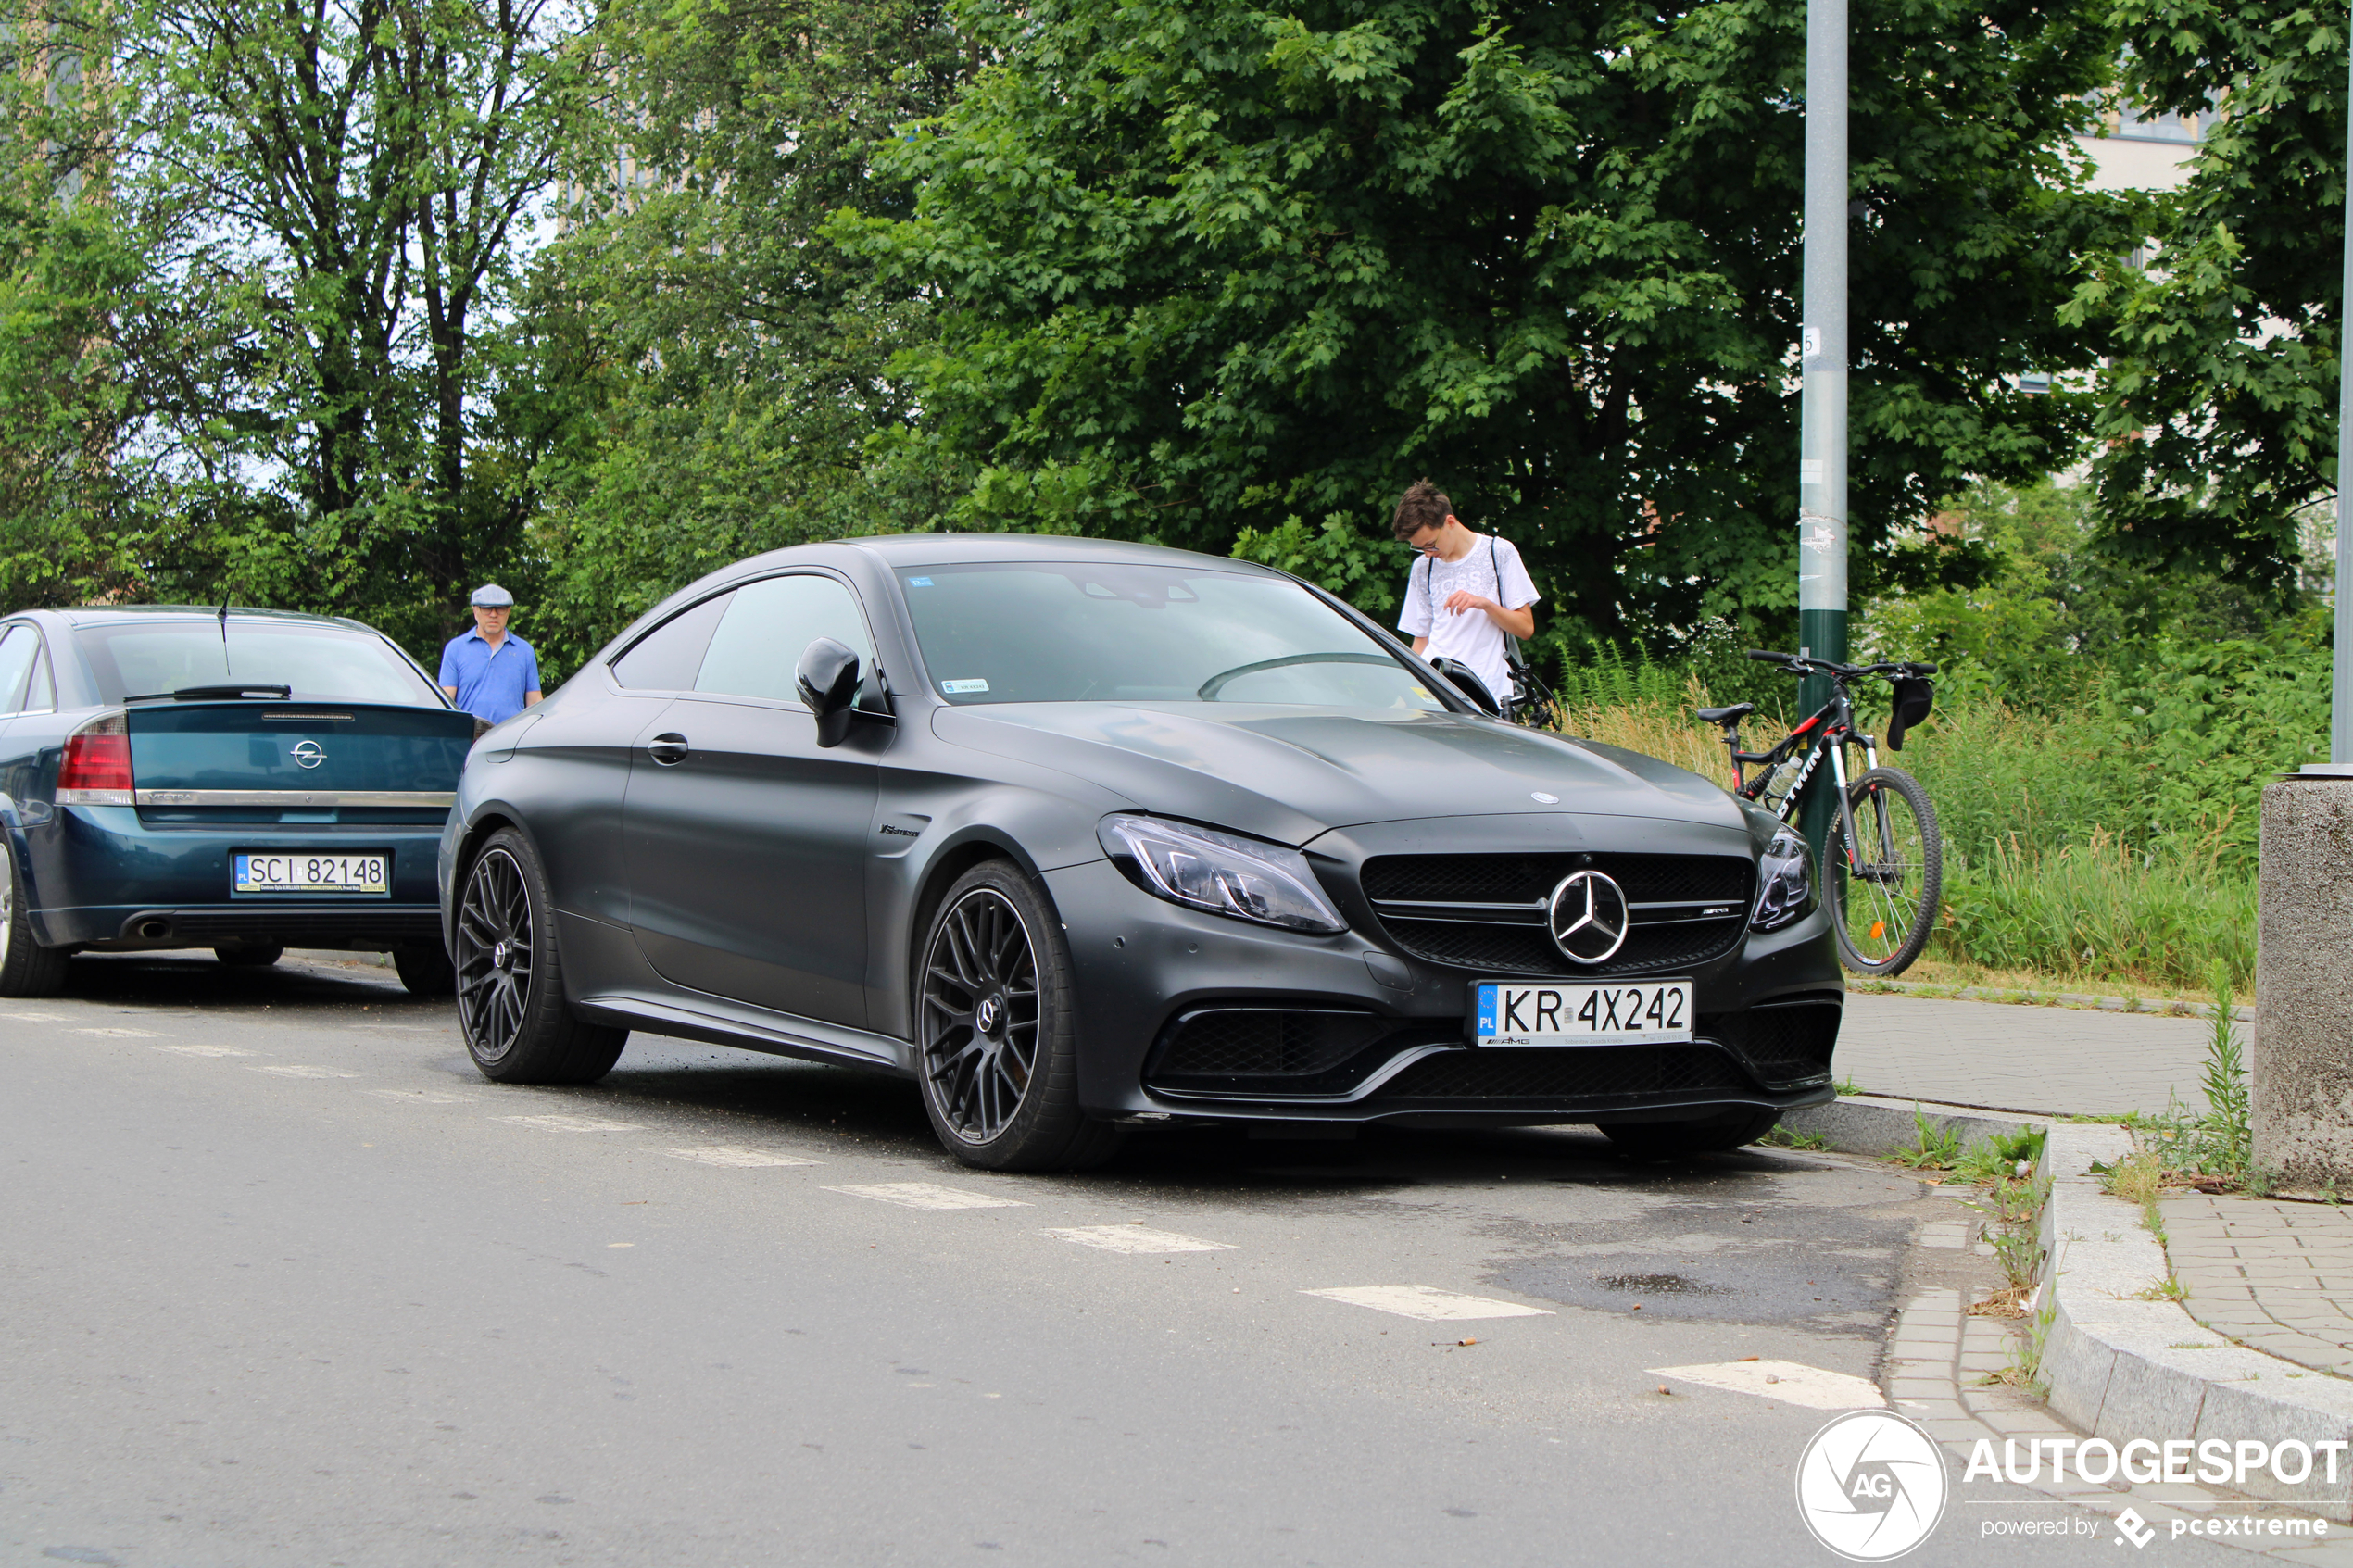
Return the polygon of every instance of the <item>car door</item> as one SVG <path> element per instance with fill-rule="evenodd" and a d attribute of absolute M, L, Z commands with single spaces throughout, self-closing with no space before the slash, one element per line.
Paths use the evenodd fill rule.
<path fill-rule="evenodd" d="M 793 573 L 739 585 L 719 620 L 690 691 L 678 695 L 632 759 L 623 833 L 633 931 L 648 963 L 676 985 L 793 1015 L 862 1027 L 865 1022 L 865 862 L 878 776 L 875 747 L 857 739 L 830 749 L 816 745 L 814 719 L 795 693 L 795 667 L 811 640 L 826 635 L 853 648 L 870 671 L 874 646 L 862 608 L 848 583 L 823 573 Z"/>

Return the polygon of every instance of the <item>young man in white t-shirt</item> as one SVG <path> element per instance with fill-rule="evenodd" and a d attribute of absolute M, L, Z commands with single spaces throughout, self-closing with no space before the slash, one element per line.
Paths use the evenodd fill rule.
<path fill-rule="evenodd" d="M 1533 634 L 1537 593 L 1514 545 L 1468 530 L 1453 513 L 1450 499 L 1425 478 L 1407 489 L 1396 506 L 1392 520 L 1395 535 L 1420 554 L 1411 571 L 1398 629 L 1409 633 L 1416 655 L 1455 659 L 1478 675 L 1500 704 L 1516 696 L 1506 659 L 1506 635 L 1523 640 Z"/>

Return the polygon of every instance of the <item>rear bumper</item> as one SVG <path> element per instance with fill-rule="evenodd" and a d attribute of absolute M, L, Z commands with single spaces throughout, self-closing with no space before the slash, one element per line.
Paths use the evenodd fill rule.
<path fill-rule="evenodd" d="M 438 910 L 433 906 L 378 903 L 367 908 L 284 904 L 258 908 L 249 905 L 187 908 L 121 906 L 85 907 L 40 912 L 34 915 L 36 938 L 45 946 L 99 947 L 115 951 L 263 944 L 307 947 L 382 950 L 406 947 L 439 947 L 442 941 Z"/>
<path fill-rule="evenodd" d="M 45 822 L 25 826 L 28 918 L 36 940 L 48 947 L 195 947 L 246 942 L 282 942 L 290 946 L 379 949 L 440 942 L 434 874 L 440 823 L 158 825 L 144 822 L 135 807 L 58 808 Z M 233 894 L 231 858 L 235 851 L 265 849 L 297 852 L 385 853 L 391 858 L 390 897 L 369 899 Z"/>

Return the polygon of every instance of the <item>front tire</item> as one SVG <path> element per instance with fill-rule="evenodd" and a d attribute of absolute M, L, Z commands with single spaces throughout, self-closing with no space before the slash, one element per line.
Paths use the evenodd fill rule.
<path fill-rule="evenodd" d="M 455 968 L 461 1029 L 475 1065 L 486 1077 L 500 1083 L 548 1085 L 590 1084 L 609 1073 L 626 1043 L 627 1031 L 584 1022 L 572 1015 L 565 999 L 558 947 L 543 868 L 526 837 L 510 827 L 492 834 L 469 868 L 459 896 Z"/>
<path fill-rule="evenodd" d="M 1780 1119 L 1777 1110 L 1744 1110 L 1700 1121 L 1649 1122 L 1605 1125 L 1601 1129 L 1611 1143 L 1627 1154 L 1643 1159 L 1736 1149 L 1764 1136 Z"/>
<path fill-rule="evenodd" d="M 988 861 L 963 874 L 947 893 L 925 939 L 915 981 L 917 1073 L 925 1109 L 942 1144 L 960 1160 L 977 1167 L 1009 1171 L 1088 1168 L 1109 1159 L 1119 1142 L 1119 1128 L 1088 1118 L 1078 1106 L 1075 985 L 1060 924 L 1032 880 L 1008 862 Z"/>
<path fill-rule="evenodd" d="M 213 949 L 217 961 L 226 967 L 238 968 L 258 968 L 274 965 L 282 959 L 284 948 L 281 944 L 246 944 L 248 945 L 218 947 Z"/>
<path fill-rule="evenodd" d="M 1844 963 L 1855 972 L 1885 978 L 1900 974 L 1918 959 L 1931 936 L 1941 900 L 1941 841 L 1934 809 L 1924 788 L 1910 774 L 1894 768 L 1876 768 L 1850 783 L 1848 797 L 1859 846 L 1849 843 L 1845 816 L 1833 820 L 1823 890 Z"/>
<path fill-rule="evenodd" d="M 66 953 L 40 947 L 30 928 L 28 896 L 19 869 L 6 839 L 5 827 L 0 825 L 0 997 L 32 997 L 53 996 L 64 988 L 69 958 Z"/>

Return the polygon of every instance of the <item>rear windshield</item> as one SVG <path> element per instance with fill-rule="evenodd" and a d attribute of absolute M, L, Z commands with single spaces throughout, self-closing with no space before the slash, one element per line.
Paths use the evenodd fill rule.
<path fill-rule="evenodd" d="M 1007 563 L 911 568 L 899 572 L 922 651 L 941 696 L 951 704 L 1057 701 L 1214 702 L 1440 710 L 1443 708 L 1409 667 L 1329 605 L 1294 583 L 1258 575 L 1188 567 L 1078 563 Z"/>
<path fill-rule="evenodd" d="M 119 702 L 130 696 L 170 694 L 186 688 L 236 683 L 290 686 L 294 699 L 444 707 L 437 690 L 384 639 L 372 633 L 325 626 L 252 623 L 231 618 L 225 631 L 213 620 L 159 623 L 137 621 L 76 627 L 74 635 L 94 669 L 103 702 Z"/>

